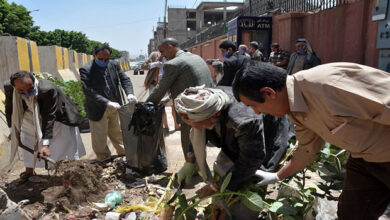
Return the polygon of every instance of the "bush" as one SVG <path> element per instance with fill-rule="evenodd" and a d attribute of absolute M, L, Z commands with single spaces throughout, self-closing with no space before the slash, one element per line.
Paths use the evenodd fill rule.
<path fill-rule="evenodd" d="M 41 79 L 43 78 L 53 82 L 61 88 L 62 88 L 65 94 L 69 96 L 72 101 L 76 104 L 79 112 L 80 112 L 81 116 L 85 117 L 86 115 L 84 104 L 85 97 L 82 89 L 82 85 L 81 82 L 72 80 L 64 81 L 52 76 L 50 73 L 46 73 L 44 72 L 42 73 L 35 73 L 33 74 L 37 77 L 35 78 Z"/>

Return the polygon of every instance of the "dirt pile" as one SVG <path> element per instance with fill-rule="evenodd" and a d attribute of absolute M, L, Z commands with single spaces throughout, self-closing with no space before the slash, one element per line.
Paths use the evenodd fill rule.
<path fill-rule="evenodd" d="M 46 190 L 42 191 L 45 203 L 55 205 L 58 209 L 58 206 L 74 209 L 87 202 L 94 202 L 105 197 L 107 186 L 103 183 L 102 178 L 103 168 L 99 165 L 80 160 L 75 161 L 73 160 L 68 161 L 62 161 L 55 165 L 55 173 L 49 178 L 48 187 Z"/>

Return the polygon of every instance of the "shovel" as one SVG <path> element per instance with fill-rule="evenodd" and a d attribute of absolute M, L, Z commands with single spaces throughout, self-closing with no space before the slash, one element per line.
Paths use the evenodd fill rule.
<path fill-rule="evenodd" d="M 41 154 L 39 151 L 38 154 L 37 158 L 39 159 L 43 159 L 45 162 L 45 169 L 47 170 L 49 169 L 48 164 L 49 163 L 51 163 L 53 166 L 56 162 L 56 161 L 49 157 L 42 155 Z M 20 142 L 19 143 L 19 147 L 20 147 L 28 152 L 32 154 L 34 154 L 34 150 L 24 145 Z"/>

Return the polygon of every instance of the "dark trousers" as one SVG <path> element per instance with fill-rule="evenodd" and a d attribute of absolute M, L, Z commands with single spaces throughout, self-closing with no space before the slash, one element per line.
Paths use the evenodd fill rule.
<path fill-rule="evenodd" d="M 338 209 L 338 214 L 339 220 L 377 220 L 384 212 L 390 201 L 390 162 L 380 163 L 367 162 L 360 158 L 355 158 L 349 157 L 346 167 L 346 178 L 342 192 L 339 198 Z"/>

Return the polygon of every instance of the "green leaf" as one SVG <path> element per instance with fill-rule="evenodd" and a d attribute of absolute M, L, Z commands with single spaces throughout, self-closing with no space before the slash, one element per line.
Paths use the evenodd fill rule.
<path fill-rule="evenodd" d="M 272 203 L 269 209 L 272 212 L 279 213 L 277 214 L 290 215 L 294 215 L 298 212 L 297 209 L 288 204 L 285 204 L 281 202 L 275 202 L 273 203 Z"/>
<path fill-rule="evenodd" d="M 225 191 L 230 181 L 232 176 L 232 172 L 229 172 L 229 173 L 225 178 L 221 186 L 220 191 L 222 193 Z"/>
<path fill-rule="evenodd" d="M 262 198 L 256 193 L 254 192 L 248 191 L 247 196 L 242 198 L 242 203 L 249 209 L 253 211 L 257 211 L 259 212 L 263 210 L 263 206 L 264 206 Z"/>

